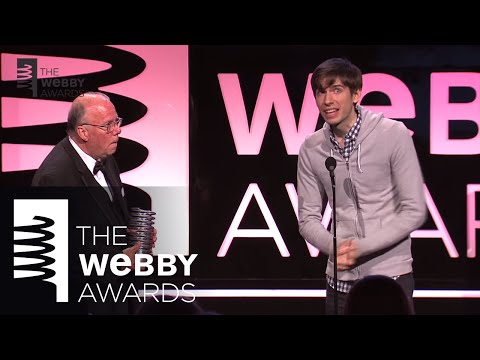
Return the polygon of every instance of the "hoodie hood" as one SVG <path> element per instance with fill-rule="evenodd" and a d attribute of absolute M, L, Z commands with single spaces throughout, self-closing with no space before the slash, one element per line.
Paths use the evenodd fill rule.
<path fill-rule="evenodd" d="M 360 113 L 362 120 L 361 128 L 356 141 L 357 145 L 361 143 L 375 128 L 384 117 L 384 113 L 375 113 L 367 109 L 360 105 L 357 105 L 357 109 Z M 331 144 L 329 135 L 330 136 L 331 127 L 326 121 L 322 128 L 324 135 L 326 139 Z M 331 146 L 333 150 L 333 143 Z"/>
<path fill-rule="evenodd" d="M 360 129 L 352 155 L 357 154 L 357 165 L 359 172 L 363 172 L 361 165 L 361 143 L 376 127 L 384 117 L 384 113 L 375 113 L 367 109 L 362 106 L 357 104 L 356 106 L 361 116 L 362 122 Z M 326 121 L 322 128 L 326 140 L 330 147 L 330 156 L 334 157 L 334 147 L 330 140 L 331 127 Z"/>

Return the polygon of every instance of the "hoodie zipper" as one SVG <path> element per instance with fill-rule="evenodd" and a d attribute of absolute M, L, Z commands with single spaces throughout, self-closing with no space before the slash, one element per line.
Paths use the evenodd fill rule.
<path fill-rule="evenodd" d="M 349 160 L 350 159 L 346 160 L 346 165 L 349 179 L 350 187 L 352 193 L 354 206 L 357 214 L 356 215 L 354 219 L 354 225 L 355 231 L 357 238 L 361 238 L 358 232 L 357 223 L 358 214 L 359 210 L 357 193 L 353 184 L 353 180 L 350 167 Z"/>
<path fill-rule="evenodd" d="M 346 160 L 346 165 L 350 184 L 350 188 L 352 192 L 356 214 L 354 218 L 354 228 L 357 239 L 361 239 L 358 230 L 358 225 L 357 227 L 358 221 L 357 222 L 358 217 L 358 213 L 360 209 L 359 209 L 357 193 L 353 184 L 353 180 L 350 167 L 349 160 L 350 159 Z M 351 269 L 357 278 L 359 276 L 360 272 L 360 268 L 358 268 L 362 265 L 358 265 Z"/>

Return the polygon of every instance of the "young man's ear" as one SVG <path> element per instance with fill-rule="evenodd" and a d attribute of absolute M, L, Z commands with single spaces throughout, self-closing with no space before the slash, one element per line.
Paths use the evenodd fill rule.
<path fill-rule="evenodd" d="M 361 90 L 359 89 L 357 90 L 352 94 L 353 102 L 355 105 L 356 106 L 360 100 L 361 96 Z"/>

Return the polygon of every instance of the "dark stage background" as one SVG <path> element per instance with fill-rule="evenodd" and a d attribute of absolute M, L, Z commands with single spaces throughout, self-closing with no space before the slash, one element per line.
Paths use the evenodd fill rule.
<path fill-rule="evenodd" d="M 162 216 L 173 212 L 176 217 L 169 217 L 170 226 L 181 230 L 164 231 L 168 240 L 163 241 L 161 226 L 157 253 L 199 253 L 188 279 L 199 290 L 216 290 L 197 297 L 205 306 L 226 314 L 323 314 L 323 297 L 314 291 L 325 289 L 324 271 L 327 257 L 309 248 L 298 232 L 296 213 L 296 171 L 298 148 L 304 136 L 322 126 L 309 84 L 309 76 L 318 64 L 329 57 L 347 57 L 364 72 L 364 90 L 361 104 L 404 122 L 411 131 L 425 177 L 425 186 L 430 215 L 423 227 L 413 234 L 414 269 L 416 280 L 416 308 L 418 314 L 478 314 L 480 307 L 479 261 L 476 246 L 480 225 L 480 182 L 479 178 L 480 128 L 480 46 L 448 45 L 190 45 L 153 48 L 147 44 L 120 48 L 105 46 L 12 46 L 2 48 L 2 127 L 0 131 L 2 170 L 0 184 L 3 189 L 13 186 L 29 186 L 35 167 L 6 167 L 6 163 L 23 162 L 4 144 L 56 144 L 64 135 L 64 123 L 4 126 L 9 114 L 23 112 L 12 107 L 11 98 L 69 102 L 78 94 L 54 93 L 43 99 L 40 87 L 35 97 L 31 90 L 19 87 L 19 79 L 5 73 L 6 54 L 60 57 L 100 61 L 111 65 L 86 75 L 49 76 L 55 78 L 84 79 L 82 90 L 107 90 L 124 121 L 125 134 L 116 154 L 131 201 L 156 207 Z M 160 117 L 172 115 L 164 110 L 173 104 L 161 98 L 178 93 L 173 127 L 140 127 L 133 141 L 128 129 L 149 115 L 155 106 Z M 144 76 L 146 71 L 157 66 L 161 56 L 144 55 L 143 51 L 170 52 L 176 61 L 165 62 L 164 69 L 174 65 L 179 77 L 157 76 Z M 153 155 L 165 152 L 175 161 L 147 164 L 151 171 L 133 176 L 129 171 L 142 168 Z M 219 291 L 232 290 L 278 290 L 290 295 L 259 296 Z M 167 138 L 176 135 L 187 145 L 178 150 L 166 144 Z M 156 132 L 169 135 L 151 142 L 142 140 Z M 115 88 L 115 84 L 128 80 L 131 86 Z M 158 195 L 159 189 L 176 195 Z M 155 98 L 142 101 L 147 93 Z M 162 282 L 160 278 L 152 277 L 149 281 Z M 142 90 L 142 96 L 136 96 L 135 89 Z M 186 170 L 177 170 L 179 162 Z M 299 290 L 296 295 L 286 290 Z M 188 280 L 178 276 L 178 282 Z M 170 173 L 180 174 L 172 179 Z"/>

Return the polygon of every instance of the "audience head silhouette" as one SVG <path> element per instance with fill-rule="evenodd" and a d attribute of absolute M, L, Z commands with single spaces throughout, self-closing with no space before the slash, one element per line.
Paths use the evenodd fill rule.
<path fill-rule="evenodd" d="M 355 282 L 347 296 L 344 313 L 347 315 L 413 315 L 413 311 L 408 298 L 400 285 L 393 279 L 387 276 L 379 275 L 370 275 Z"/>

